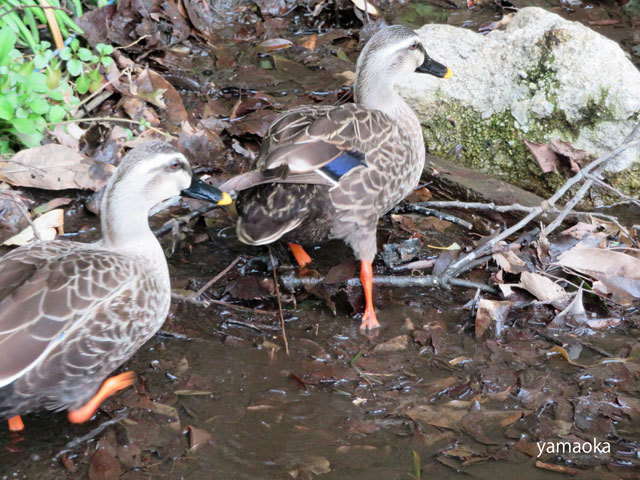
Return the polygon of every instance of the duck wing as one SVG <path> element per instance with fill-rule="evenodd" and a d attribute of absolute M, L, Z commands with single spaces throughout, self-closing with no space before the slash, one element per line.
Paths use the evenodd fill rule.
<path fill-rule="evenodd" d="M 121 318 L 125 318 L 131 303 L 133 278 L 139 278 L 140 274 L 131 258 L 112 252 L 90 248 L 78 250 L 73 242 L 47 242 L 17 249 L 0 259 L 0 388 L 29 373 L 34 368 L 50 362 L 49 356 L 53 349 L 62 350 L 65 365 L 72 365 L 88 373 L 108 356 L 114 344 L 108 330 L 114 328 L 113 318 L 99 318 L 104 305 L 110 305 L 111 312 L 117 314 L 117 309 L 121 309 Z M 54 363 L 49 373 L 52 378 L 60 376 L 59 367 Z M 47 377 L 46 368 L 40 368 L 39 377 Z"/>
<path fill-rule="evenodd" d="M 344 175 L 357 168 L 364 168 L 368 166 L 367 155 L 375 146 L 375 137 L 393 127 L 389 117 L 381 111 L 369 110 L 355 104 L 346 104 L 338 107 L 309 106 L 297 108 L 285 113 L 271 125 L 265 137 L 257 160 L 256 169 L 233 178 L 223 184 L 220 188 L 233 191 L 239 191 L 258 185 L 268 183 L 291 183 L 335 186 Z"/>

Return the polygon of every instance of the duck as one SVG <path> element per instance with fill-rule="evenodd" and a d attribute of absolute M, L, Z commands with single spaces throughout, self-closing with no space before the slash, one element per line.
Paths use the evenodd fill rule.
<path fill-rule="evenodd" d="M 221 185 L 222 190 L 236 193 L 237 220 L 235 233 L 241 242 L 251 245 L 265 245 L 280 240 L 287 242 L 300 268 L 304 268 L 312 261 L 304 247 L 321 244 L 330 239 L 341 239 L 349 245 L 360 262 L 360 278 L 364 291 L 365 307 L 360 328 L 364 331 L 380 327 L 373 304 L 373 261 L 377 251 L 376 234 L 378 220 L 417 187 L 425 162 L 425 146 L 419 119 L 394 88 L 397 81 L 415 72 L 447 79 L 453 75 L 450 69 L 430 57 L 416 32 L 406 26 L 394 25 L 380 30 L 367 42 L 358 58 L 353 89 L 354 102 L 337 106 L 310 105 L 298 107 L 282 113 L 269 127 L 263 140 L 253 169 L 230 179 Z"/>
<path fill-rule="evenodd" d="M 89 420 L 106 398 L 134 383 L 135 373 L 127 372 L 104 379 L 125 362 L 160 329 L 169 311 L 171 295 L 168 265 L 161 245 L 150 229 L 148 218 L 149 210 L 162 201 L 181 193 L 219 205 L 231 204 L 231 196 L 195 177 L 185 156 L 166 142 L 152 141 L 136 146 L 125 155 L 106 185 L 101 203 L 101 219 L 102 239 L 94 244 L 60 240 L 34 242 L 11 251 L 0 258 L 0 420 L 8 420 L 10 431 L 21 431 L 24 427 L 21 415 L 41 410 L 68 411 L 68 420 L 77 424 Z"/>

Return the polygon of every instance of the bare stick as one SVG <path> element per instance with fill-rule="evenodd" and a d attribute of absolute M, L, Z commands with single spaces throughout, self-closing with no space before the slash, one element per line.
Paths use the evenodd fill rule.
<path fill-rule="evenodd" d="M 417 277 L 411 276 L 373 276 L 373 284 L 381 286 L 401 288 L 412 287 L 433 288 L 442 286 L 442 280 L 441 276 L 426 275 Z M 286 289 L 291 290 L 299 287 L 310 286 L 315 286 L 323 283 L 325 278 L 317 277 L 298 277 L 291 275 L 281 277 L 282 284 Z M 453 278 L 448 281 L 450 285 L 479 289 L 486 292 L 496 293 L 496 290 L 489 286 L 466 280 Z M 361 281 L 357 278 L 352 278 L 343 282 L 349 286 L 361 286 Z"/>
<path fill-rule="evenodd" d="M 407 204 L 403 204 L 395 208 L 394 212 L 402 213 L 407 212 L 415 212 L 427 216 L 432 216 L 461 226 L 469 230 L 471 230 L 473 226 L 471 223 L 452 215 L 428 208 L 422 203 L 409 203 Z"/>
<path fill-rule="evenodd" d="M 227 267 L 210 280 L 202 287 L 195 293 L 195 297 L 198 297 L 214 284 L 227 273 L 241 260 L 242 256 L 237 256 Z"/>
<path fill-rule="evenodd" d="M 271 262 L 274 279 L 276 293 L 281 324 L 281 328 L 283 341 L 285 346 L 285 351 L 288 356 L 289 354 L 288 342 L 286 335 L 285 322 L 283 313 L 277 276 L 274 259 L 270 245 L 269 248 L 269 254 Z"/>

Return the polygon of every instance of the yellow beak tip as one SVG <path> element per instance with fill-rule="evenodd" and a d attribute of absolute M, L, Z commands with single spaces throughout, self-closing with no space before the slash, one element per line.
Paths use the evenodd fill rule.
<path fill-rule="evenodd" d="M 447 71 L 443 78 L 448 79 L 453 77 L 453 72 L 448 68 L 447 67 Z"/>
<path fill-rule="evenodd" d="M 222 199 L 216 204 L 222 206 L 231 204 L 232 203 L 232 199 L 230 195 L 228 193 L 224 192 L 223 191 Z"/>

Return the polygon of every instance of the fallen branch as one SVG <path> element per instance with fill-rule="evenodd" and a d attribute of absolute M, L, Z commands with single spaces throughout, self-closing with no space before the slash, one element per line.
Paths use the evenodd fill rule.
<path fill-rule="evenodd" d="M 546 201 L 539 206 L 533 208 L 530 213 L 517 223 L 471 252 L 452 263 L 443 274 L 443 285 L 452 284 L 451 280 L 467 270 L 474 260 L 491 253 L 497 243 L 509 237 L 523 228 L 538 216 L 554 207 L 556 202 L 560 200 L 573 186 L 584 180 L 583 184 L 578 191 L 559 213 L 557 217 L 546 229 L 547 235 L 560 225 L 573 208 L 584 196 L 594 180 L 585 180 L 589 174 L 599 175 L 618 154 L 630 148 L 640 144 L 640 139 L 635 138 L 640 131 L 640 122 L 625 139 L 621 145 L 609 153 L 595 160 L 585 167 L 572 177 Z"/>
<path fill-rule="evenodd" d="M 443 286 L 443 278 L 439 276 L 429 275 L 415 277 L 413 276 L 373 276 L 373 282 L 375 285 L 388 287 L 403 288 L 411 287 L 432 288 Z M 325 283 L 323 277 L 297 277 L 293 275 L 280 276 L 281 282 L 286 289 L 290 291 L 307 286 L 311 287 Z M 461 279 L 449 279 L 448 284 L 458 286 L 476 289 L 491 293 L 498 293 L 495 289 L 487 285 Z M 357 278 L 351 278 L 342 283 L 349 286 L 360 287 L 362 282 Z"/>

